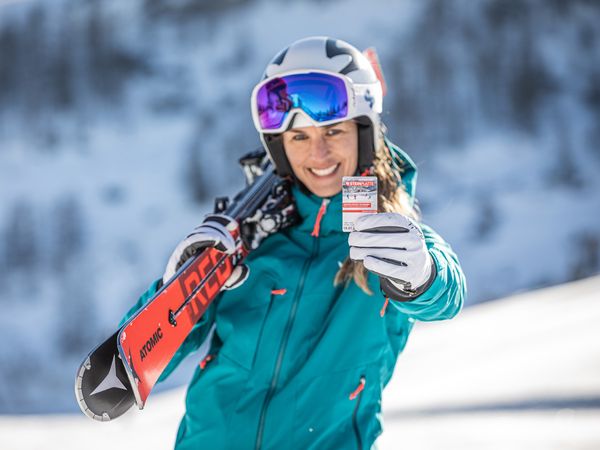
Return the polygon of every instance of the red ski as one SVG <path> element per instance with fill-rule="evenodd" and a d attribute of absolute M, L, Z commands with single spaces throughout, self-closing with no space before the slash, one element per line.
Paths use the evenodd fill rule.
<path fill-rule="evenodd" d="M 238 238 L 238 252 L 231 257 L 211 247 L 204 251 L 176 277 L 161 289 L 151 301 L 124 324 L 118 335 L 118 350 L 131 384 L 137 405 L 142 408 L 150 392 L 175 353 L 196 323 L 217 295 L 237 264 L 244 259 L 248 252 L 239 238 L 239 227 L 231 233 Z"/>
<path fill-rule="evenodd" d="M 230 207 L 224 199 L 217 200 L 216 211 L 235 219 L 228 228 L 236 243 L 236 251 L 230 255 L 213 248 L 208 248 L 186 262 L 166 284 L 112 336 L 92 351 L 81 364 L 76 377 L 75 394 L 82 411 L 94 420 L 107 421 L 120 416 L 135 404 L 142 409 L 155 384 L 177 350 L 210 304 L 216 297 L 236 266 L 240 264 L 251 250 L 256 248 L 265 237 L 296 222 L 297 218 L 288 183 L 275 175 L 263 152 L 254 152 L 241 160 L 248 182 L 248 187 L 236 196 Z"/>

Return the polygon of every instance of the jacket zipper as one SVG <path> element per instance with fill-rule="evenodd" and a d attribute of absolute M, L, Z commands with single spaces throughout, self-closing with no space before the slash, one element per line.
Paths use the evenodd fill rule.
<path fill-rule="evenodd" d="M 360 385 L 358 385 L 362 387 L 356 396 L 356 402 L 353 413 L 352 420 L 353 427 L 357 443 L 358 450 L 362 450 L 362 440 L 360 435 L 360 431 L 358 425 L 358 420 L 357 416 L 361 401 L 364 387 L 366 382 L 365 376 L 361 376 L 360 381 Z"/>
<path fill-rule="evenodd" d="M 280 346 L 272 379 L 261 410 L 256 441 L 255 446 L 255 450 L 260 450 L 262 446 L 266 415 L 270 402 L 274 394 L 278 381 L 285 352 L 297 311 L 299 301 L 303 291 L 306 275 L 311 265 L 314 258 L 318 252 L 319 244 L 319 238 L 313 240 L 313 246 L 311 254 L 304 264 L 294 298 L 288 319 Z"/>

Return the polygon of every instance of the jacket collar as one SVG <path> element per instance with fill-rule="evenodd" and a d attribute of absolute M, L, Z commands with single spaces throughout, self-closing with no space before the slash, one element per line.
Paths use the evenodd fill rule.
<path fill-rule="evenodd" d="M 325 199 L 310 193 L 303 192 L 298 186 L 294 185 L 292 191 L 298 212 L 302 219 L 302 223 L 298 227 L 299 231 L 312 233 L 319 214 L 319 210 L 322 206 L 324 200 L 328 200 L 325 213 L 320 218 L 319 236 L 325 236 L 335 232 L 342 233 L 342 196 L 341 192 L 332 197 L 326 198 Z"/>

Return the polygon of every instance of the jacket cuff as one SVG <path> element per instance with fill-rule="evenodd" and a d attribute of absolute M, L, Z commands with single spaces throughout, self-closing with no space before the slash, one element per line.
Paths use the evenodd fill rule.
<path fill-rule="evenodd" d="M 431 260 L 431 265 L 432 265 L 430 277 L 423 285 L 413 290 L 403 289 L 395 284 L 387 278 L 380 276 L 380 288 L 383 294 L 389 298 L 396 301 L 405 302 L 414 300 L 426 291 L 434 282 L 437 275 L 437 267 L 432 257 Z"/>

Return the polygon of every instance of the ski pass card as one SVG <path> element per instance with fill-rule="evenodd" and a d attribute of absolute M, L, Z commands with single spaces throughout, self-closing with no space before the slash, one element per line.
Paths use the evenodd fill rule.
<path fill-rule="evenodd" d="M 342 210 L 343 232 L 350 232 L 354 230 L 354 223 L 359 216 L 366 214 L 372 214 L 377 213 L 377 178 L 372 176 L 355 176 L 351 177 L 343 177 L 342 182 L 342 189 L 343 201 Z"/>

